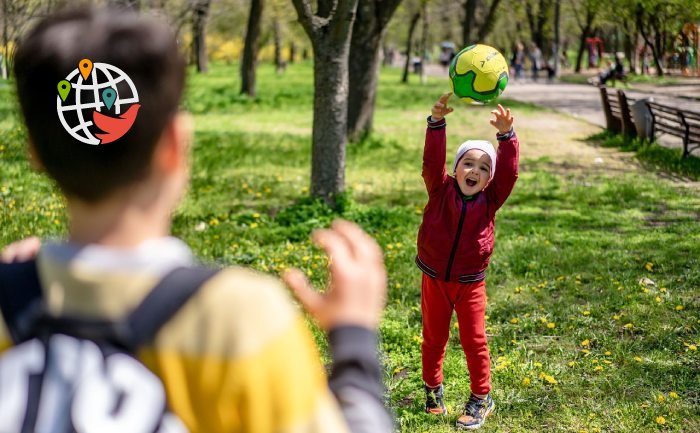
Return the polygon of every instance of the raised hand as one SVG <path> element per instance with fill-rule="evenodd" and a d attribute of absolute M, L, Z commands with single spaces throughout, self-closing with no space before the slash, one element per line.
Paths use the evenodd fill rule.
<path fill-rule="evenodd" d="M 510 109 L 504 109 L 502 105 L 498 104 L 497 109 L 490 112 L 495 115 L 495 120 L 490 120 L 490 124 L 498 129 L 499 133 L 504 134 L 510 131 L 513 124 L 514 118 L 511 114 Z"/>
<path fill-rule="evenodd" d="M 330 283 L 326 292 L 322 294 L 315 291 L 303 273 L 297 269 L 289 269 L 281 277 L 308 313 L 312 315 L 323 329 L 327 331 L 338 325 L 355 325 L 373 329 L 377 328 L 385 303 L 387 279 L 382 252 L 376 241 L 355 224 L 342 220 L 336 220 L 329 229 L 313 231 L 312 240 L 330 256 Z"/>
<path fill-rule="evenodd" d="M 447 105 L 449 99 L 452 94 L 451 92 L 443 94 L 433 106 L 432 108 L 431 117 L 434 122 L 440 120 L 453 111 L 453 109 Z"/>

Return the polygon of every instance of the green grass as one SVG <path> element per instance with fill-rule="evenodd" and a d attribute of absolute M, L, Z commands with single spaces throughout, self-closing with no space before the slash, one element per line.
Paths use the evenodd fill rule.
<path fill-rule="evenodd" d="M 644 167 L 650 171 L 660 171 L 671 177 L 683 179 L 683 178 L 695 181 L 700 180 L 700 158 L 690 155 L 684 158 L 682 149 L 678 148 L 670 148 L 662 146 L 654 142 L 645 141 L 638 138 L 633 139 L 629 139 L 620 134 L 615 134 L 608 131 L 604 131 L 586 138 L 588 142 L 605 147 L 614 147 L 626 151 L 634 152 L 636 157 Z"/>
<path fill-rule="evenodd" d="M 487 326 L 492 356 L 492 378 L 497 410 L 484 428 L 484 432 L 699 432 L 700 346 L 700 244 L 697 240 L 700 194 L 648 173 L 571 169 L 567 161 L 523 158 L 518 185 L 497 218 L 496 245 L 487 279 L 489 300 Z M 210 74 L 191 78 L 184 106 L 195 114 L 196 129 L 191 189 L 175 217 L 173 232 L 187 241 L 199 256 L 225 264 L 244 264 L 274 274 L 289 266 L 300 266 L 319 287 L 325 280 L 325 258 L 307 241 L 310 229 L 325 226 L 338 215 L 359 222 L 383 247 L 389 274 L 389 298 L 381 329 L 381 352 L 390 407 L 394 410 L 402 432 L 452 432 L 456 414 L 469 392 L 469 381 L 456 333 L 450 339 L 445 366 L 447 402 L 452 414 L 446 420 L 424 415 L 420 368 L 420 273 L 413 263 L 416 235 L 426 197 L 420 174 L 424 121 L 432 103 L 449 85 L 433 78 L 425 85 L 399 83 L 399 70 L 387 70 L 381 75 L 374 135 L 348 148 L 346 196 L 338 213 L 308 198 L 313 73 L 309 64 L 294 64 L 278 76 L 270 65 L 260 65 L 258 98 L 239 97 L 238 67 L 215 65 Z M 23 148 L 26 137 L 19 125 L 10 88 L 0 87 L 0 205 L 1 245 L 28 235 L 57 236 L 65 235 L 65 205 L 46 178 L 30 171 Z M 492 137 L 493 131 L 487 121 L 489 108 L 457 105 L 448 129 L 448 154 L 466 137 Z M 546 132 L 528 128 L 528 119 L 560 115 L 525 104 L 502 100 L 517 114 L 522 135 L 546 141 Z M 314 329 L 320 347 L 326 347 L 322 335 Z"/>

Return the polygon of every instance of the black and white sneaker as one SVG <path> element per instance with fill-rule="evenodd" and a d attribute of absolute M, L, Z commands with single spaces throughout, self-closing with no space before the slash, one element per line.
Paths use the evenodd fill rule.
<path fill-rule="evenodd" d="M 480 399 L 471 394 L 469 401 L 465 405 L 464 414 L 460 416 L 456 422 L 456 427 L 459 429 L 474 430 L 480 428 L 484 423 L 487 417 L 492 413 L 495 408 L 495 404 L 490 394 L 488 394 L 484 399 Z"/>

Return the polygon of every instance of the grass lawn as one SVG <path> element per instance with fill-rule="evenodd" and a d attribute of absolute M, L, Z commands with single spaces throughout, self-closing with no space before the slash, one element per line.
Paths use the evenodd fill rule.
<path fill-rule="evenodd" d="M 487 432 L 699 432 L 700 426 L 700 246 L 698 239 L 700 193 L 641 170 L 594 166 L 559 153 L 557 158 L 528 152 L 533 148 L 590 148 L 582 139 L 591 133 L 565 135 L 569 128 L 546 129 L 547 122 L 579 122 L 537 107 L 505 100 L 517 116 L 516 127 L 522 141 L 521 175 L 514 192 L 497 217 L 496 246 L 487 278 L 489 301 L 487 323 L 492 359 L 492 379 L 497 410 L 483 429 Z M 309 230 L 327 225 L 337 214 L 308 198 L 312 96 L 312 70 L 310 64 L 294 64 L 281 76 L 268 65 L 259 66 L 259 95 L 254 101 L 239 95 L 238 66 L 215 65 L 207 76 L 191 76 L 184 106 L 194 114 L 196 125 L 191 189 L 175 217 L 174 233 L 187 241 L 201 257 L 225 264 L 241 264 L 274 274 L 289 266 L 300 266 L 319 287 L 325 279 L 326 260 L 308 241 Z M 399 84 L 399 71 L 387 70 L 381 75 L 374 135 L 348 147 L 347 194 L 341 216 L 362 224 L 384 247 L 390 286 L 388 303 L 381 327 L 381 348 L 389 403 L 403 432 L 453 432 L 456 415 L 469 392 L 469 382 L 456 331 L 450 339 L 445 365 L 446 395 L 451 416 L 440 419 L 424 414 L 420 367 L 420 273 L 413 263 L 416 235 L 427 196 L 420 175 L 425 118 L 433 101 L 449 87 L 446 81 L 433 78 L 426 84 Z M 65 232 L 64 203 L 47 179 L 29 170 L 24 148 L 26 136 L 20 126 L 10 86 L 0 86 L 0 246 L 27 235 L 62 236 Z M 456 104 L 448 129 L 448 156 L 468 137 L 495 138 L 487 121 L 490 108 Z M 319 345 L 325 350 L 324 338 L 314 329 Z"/>

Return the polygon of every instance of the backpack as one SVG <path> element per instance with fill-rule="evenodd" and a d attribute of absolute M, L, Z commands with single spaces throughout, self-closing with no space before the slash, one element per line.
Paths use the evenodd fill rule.
<path fill-rule="evenodd" d="M 51 315 L 45 310 L 35 261 L 0 265 L 0 310 L 15 345 L 0 354 L 0 433 L 178 433 L 187 431 L 183 423 L 167 410 L 165 391 L 160 380 L 135 357 L 137 350 L 152 341 L 158 331 L 217 271 L 201 267 L 177 268 L 165 276 L 133 311 L 117 321 Z"/>

